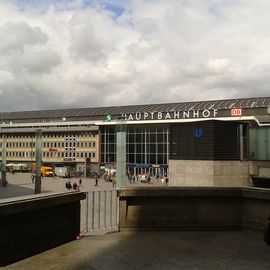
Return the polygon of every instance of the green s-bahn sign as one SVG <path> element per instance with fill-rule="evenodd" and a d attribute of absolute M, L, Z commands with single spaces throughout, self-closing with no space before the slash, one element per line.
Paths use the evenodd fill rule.
<path fill-rule="evenodd" d="M 107 121 L 111 121 L 112 120 L 112 116 L 113 115 L 110 114 L 106 115 L 105 120 Z"/>

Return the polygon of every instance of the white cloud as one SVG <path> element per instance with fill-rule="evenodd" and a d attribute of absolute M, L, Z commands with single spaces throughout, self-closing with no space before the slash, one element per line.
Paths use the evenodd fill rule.
<path fill-rule="evenodd" d="M 47 36 L 43 33 L 42 32 L 40 28 L 36 27 L 30 27 L 27 23 L 23 22 L 18 23 L 8 22 L 1 26 L 0 27 L 0 37 L 1 35 L 0 52 L 1 54 L 5 54 L 15 50 L 19 50 L 21 51 L 23 50 L 25 45 L 34 44 L 41 44 L 46 42 L 47 40 Z"/>
<path fill-rule="evenodd" d="M 0 103 L 2 111 L 100 106 L 185 101 L 201 100 L 269 95 L 270 43 L 269 14 L 270 2 L 265 0 L 255 1 L 238 0 L 168 1 L 163 0 L 105 1 L 96 1 L 89 4 L 82 0 L 59 1 L 35 1 L 35 5 L 30 1 L 26 2 L 2 0 L 0 4 Z"/>

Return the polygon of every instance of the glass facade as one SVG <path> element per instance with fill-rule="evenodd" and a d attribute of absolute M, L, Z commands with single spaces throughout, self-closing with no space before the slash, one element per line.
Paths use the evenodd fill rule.
<path fill-rule="evenodd" d="M 250 159 L 253 160 L 270 160 L 270 130 L 269 126 L 264 128 L 254 128 L 250 129 L 249 136 L 249 149 Z"/>
<path fill-rule="evenodd" d="M 169 125 L 127 125 L 127 147 L 126 151 L 127 153 L 127 160 L 128 172 L 131 173 L 140 174 L 145 172 L 149 172 L 153 175 L 160 174 L 166 174 L 168 165 L 169 155 Z M 101 128 L 101 162 L 105 165 L 115 165 L 116 159 L 116 128 L 113 126 L 105 126 Z"/>

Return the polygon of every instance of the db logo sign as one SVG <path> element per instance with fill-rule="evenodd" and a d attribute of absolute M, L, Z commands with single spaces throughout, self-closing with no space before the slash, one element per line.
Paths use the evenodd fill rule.
<path fill-rule="evenodd" d="M 242 109 L 231 109 L 231 116 L 241 116 L 242 114 Z"/>

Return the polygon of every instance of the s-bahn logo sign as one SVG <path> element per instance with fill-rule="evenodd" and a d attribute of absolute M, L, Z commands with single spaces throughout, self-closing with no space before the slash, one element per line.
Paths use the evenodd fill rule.
<path fill-rule="evenodd" d="M 208 110 L 198 110 L 180 111 L 160 112 L 157 111 L 153 112 L 139 112 L 128 114 L 122 114 L 122 117 L 126 120 L 132 121 L 147 120 L 166 120 L 179 119 L 200 118 L 212 118 L 216 117 L 218 113 L 218 109 L 212 109 Z"/>

